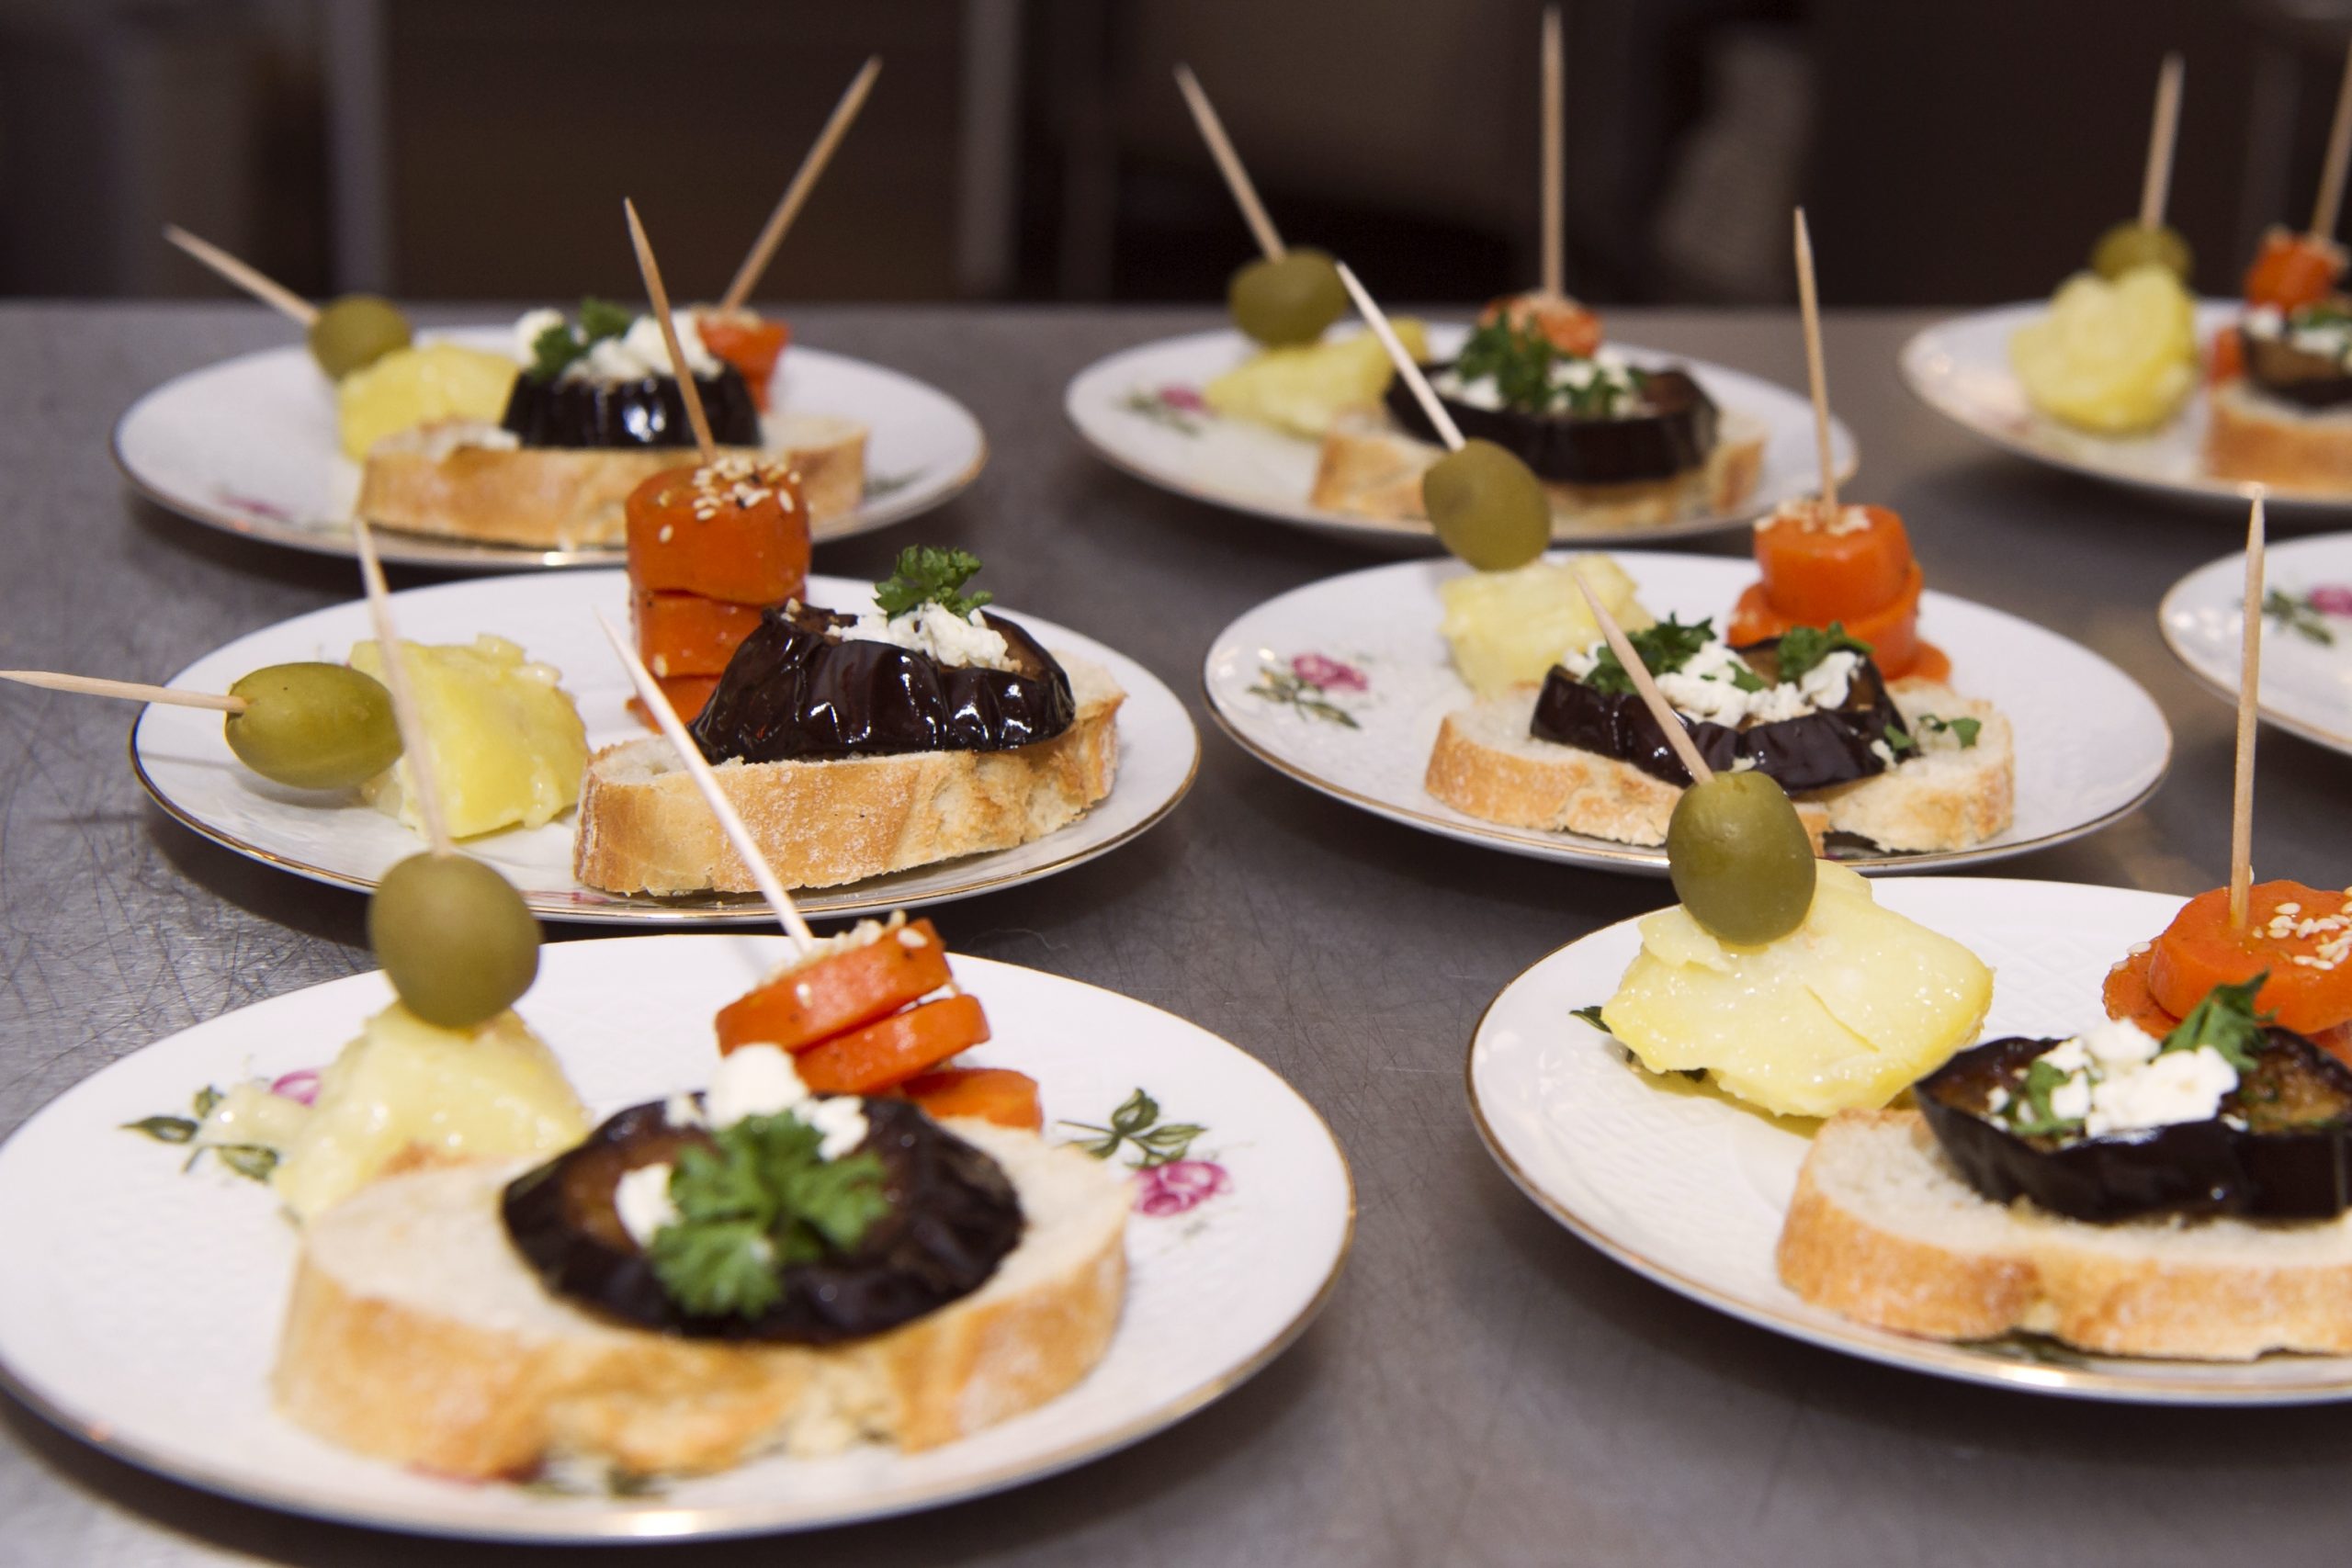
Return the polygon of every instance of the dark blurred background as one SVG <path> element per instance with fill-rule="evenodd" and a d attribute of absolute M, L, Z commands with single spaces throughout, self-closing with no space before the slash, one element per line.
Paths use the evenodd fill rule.
<path fill-rule="evenodd" d="M 1394 299 L 1471 299 L 1532 283 L 1535 270 L 1538 0 L 0 0 L 0 293 L 42 296 L 219 294 L 222 288 L 156 236 L 177 220 L 313 296 L 365 288 L 420 299 L 556 299 L 637 291 L 618 198 L 638 198 L 678 294 L 716 295 L 849 76 L 868 51 L 887 59 L 876 93 L 761 290 L 778 299 L 1210 300 L 1248 252 L 1248 237 L 1169 79 L 1179 60 L 1199 71 L 1286 236 L 1339 251 Z M 2175 48 L 2188 62 L 2172 217 L 2195 246 L 2200 288 L 2228 293 L 2262 225 L 2305 219 L 2352 15 L 2352 0 L 1571 0 L 1568 6 L 1568 262 L 1571 290 L 1600 302 L 1760 302 L 1790 298 L 1787 208 L 1809 206 L 1826 301 L 1842 305 L 1962 304 L 2044 294 L 2135 201 L 2157 60 Z"/>

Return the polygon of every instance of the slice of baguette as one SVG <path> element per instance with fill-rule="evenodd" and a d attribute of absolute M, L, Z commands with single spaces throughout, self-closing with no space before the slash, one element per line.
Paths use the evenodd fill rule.
<path fill-rule="evenodd" d="M 1605 485 L 1545 484 L 1556 539 L 1573 539 L 1580 535 L 1665 523 L 1735 510 L 1752 493 L 1760 471 L 1766 432 L 1760 422 L 1740 412 L 1725 412 L 1720 423 L 1719 438 L 1703 465 L 1662 480 Z M 1426 519 L 1420 494 L 1421 477 L 1443 451 L 1406 433 L 1381 409 L 1345 411 L 1324 437 L 1310 500 L 1317 508 L 1389 521 Z"/>
<path fill-rule="evenodd" d="M 1940 1339 L 1984 1339 L 2019 1329 L 2047 1335 L 2096 1353 L 2224 1360 L 2246 1360 L 2271 1349 L 2352 1353 L 2352 1219 L 2293 1222 L 2156 1218 L 2098 1226 L 2052 1215 L 2027 1203 L 1994 1204 L 1968 1187 L 1916 1111 L 1844 1111 L 1821 1127 L 1805 1159 L 1776 1251 L 1781 1279 L 1806 1301 L 1884 1329 Z"/>
<path fill-rule="evenodd" d="M 548 1293 L 509 1243 L 498 1211 L 503 1187 L 531 1162 L 503 1161 L 420 1171 L 379 1181 L 320 1216 L 307 1229 L 272 1381 L 279 1411 L 319 1437 L 374 1457 L 461 1479 L 527 1476 L 551 1459 L 600 1461 L 632 1474 L 720 1470 L 771 1448 L 815 1457 L 871 1438 L 910 1451 L 938 1446 L 1046 1402 L 1080 1382 L 1106 1350 L 1120 1314 L 1125 1270 L 1123 1234 L 1133 1195 L 1116 1168 L 1030 1134 L 960 1120 L 948 1125 L 1000 1162 L 1016 1187 L 1026 1224 L 1021 1242 L 979 1290 L 926 1316 L 869 1339 L 825 1348 L 684 1339 L 616 1324 Z"/>
<path fill-rule="evenodd" d="M 671 448 L 496 448 L 461 446 L 445 454 L 402 450 L 395 441 L 371 451 L 364 465 L 356 512 L 372 524 L 408 532 L 548 549 L 624 544 L 626 499 L 647 477 L 694 461 L 692 450 Z M 796 414 L 770 420 L 767 430 L 778 442 L 770 451 L 721 447 L 721 454 L 786 458 L 799 471 L 813 533 L 822 537 L 828 523 L 854 512 L 865 491 L 865 425 L 827 415 Z"/>
<path fill-rule="evenodd" d="M 1664 844 L 1668 824 L 1682 789 L 1618 760 L 1535 738 L 1529 731 L 1538 688 L 1528 686 L 1445 716 L 1425 773 L 1425 787 L 1434 797 L 1470 815 L 1507 826 L 1570 832 L 1643 846 Z M 1908 852 L 1969 847 L 2003 830 L 2013 818 L 2014 746 L 2010 725 L 1989 703 L 1960 697 L 1945 686 L 1914 678 L 1889 683 L 1890 694 L 1908 720 L 1926 713 L 1979 720 L 1978 743 L 1966 750 L 1936 750 L 1901 761 L 1883 774 L 1795 797 L 1798 811 L 1818 852 L 1827 831 L 1851 832 L 1890 850 Z"/>
<path fill-rule="evenodd" d="M 2211 476 L 2226 480 L 2257 481 L 2277 489 L 2352 492 L 2352 407 L 2324 411 L 2306 409 L 2265 395 L 2240 378 L 2217 386 L 2211 394 L 2205 462 Z"/>
<path fill-rule="evenodd" d="M 966 855 L 1023 844 L 1069 825 L 1111 792 L 1119 759 L 1115 716 L 1125 695 L 1106 670 L 1082 660 L 1064 660 L 1080 712 L 1063 734 L 1033 745 L 999 752 L 940 751 L 831 761 L 721 764 L 714 771 L 770 863 L 788 887 L 830 886 Z M 666 740 L 651 737 L 607 748 L 593 755 L 582 784 L 575 844 L 574 874 L 586 886 L 619 893 L 750 892 L 756 887 Z"/>

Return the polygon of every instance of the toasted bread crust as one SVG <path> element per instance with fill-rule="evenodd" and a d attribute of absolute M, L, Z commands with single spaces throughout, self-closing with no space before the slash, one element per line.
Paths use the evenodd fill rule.
<path fill-rule="evenodd" d="M 1753 492 L 1760 474 L 1765 434 L 1752 420 L 1726 415 L 1721 436 L 1703 465 L 1665 479 L 1611 485 L 1545 484 L 1557 539 L 1734 511 Z M 1408 435 L 1377 410 L 1363 410 L 1343 414 L 1324 438 L 1310 501 L 1317 508 L 1390 521 L 1426 519 L 1420 495 L 1421 477 L 1442 450 Z"/>
<path fill-rule="evenodd" d="M 624 540 L 627 496 L 652 474 L 694 461 L 692 451 L 674 449 L 492 448 L 462 446 L 442 457 L 399 451 L 373 452 L 365 462 L 356 512 L 374 525 L 415 533 L 539 548 L 619 546 Z M 829 522 L 854 512 L 864 492 L 865 428 L 845 421 L 810 418 L 796 439 L 775 453 L 722 447 L 722 455 L 786 459 L 798 470 L 812 528 L 821 537 Z"/>
<path fill-rule="evenodd" d="M 2211 476 L 2221 479 L 2261 482 L 2278 489 L 2343 492 L 2352 490 L 2352 418 L 2340 413 L 2316 413 L 2261 396 L 2239 380 L 2216 388 L 2211 398 L 2204 463 Z"/>
<path fill-rule="evenodd" d="M 788 887 L 831 886 L 965 855 L 1021 845 L 1069 825 L 1111 792 L 1118 765 L 1115 715 L 1125 697 L 1106 674 L 1073 664 L 1073 682 L 1081 687 L 1079 717 L 1063 735 L 1001 753 L 943 751 L 824 761 L 723 764 L 715 773 L 771 864 Z M 616 893 L 755 892 L 755 886 L 686 773 L 673 766 L 665 742 L 649 739 L 607 748 L 592 757 L 580 798 L 574 871 L 583 884 Z"/>

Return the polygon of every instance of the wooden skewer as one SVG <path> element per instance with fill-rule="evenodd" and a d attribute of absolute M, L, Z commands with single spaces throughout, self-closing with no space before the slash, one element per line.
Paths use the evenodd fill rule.
<path fill-rule="evenodd" d="M 692 370 L 681 347 L 669 301 L 650 242 L 632 201 L 625 198 L 625 210 L 641 275 L 697 446 L 701 463 L 707 466 L 716 460 L 716 445 Z"/>
<path fill-rule="evenodd" d="M 1713 774 L 1681 720 L 1664 697 L 1636 650 L 1584 576 L 1581 566 L 1572 562 L 1568 568 L 1594 618 L 1650 713 L 1695 784 L 1709 782 Z"/>
<path fill-rule="evenodd" d="M 2156 229 L 2164 223 L 2176 141 L 2184 63 L 2179 52 L 2167 52 L 2162 63 L 2143 177 L 2138 220 L 2143 228 Z"/>
<path fill-rule="evenodd" d="M 804 952 L 817 940 L 762 851 L 664 693 L 618 628 L 599 610 L 596 619 L 628 673 L 641 703 L 671 743 L 718 822 L 729 841 L 789 935 Z"/>
<path fill-rule="evenodd" d="M 389 604 L 389 593 L 368 523 L 363 518 L 354 518 L 353 529 L 371 619 L 405 760 L 409 762 L 409 783 L 415 795 L 432 852 L 442 856 L 455 852 L 439 794 L 431 743 L 410 682 L 406 652 L 399 642 Z"/>
<path fill-rule="evenodd" d="M 1285 247 L 1265 210 L 1215 110 L 1188 64 L 1177 65 L 1174 73 L 1178 85 L 1222 175 L 1265 257 L 1277 260 L 1285 254 Z"/>
<path fill-rule="evenodd" d="M 1826 389 L 1813 251 L 1804 208 L 1795 209 L 1794 243 L 1804 333 L 1816 436 L 1820 498 L 1826 515 L 1834 518 L 1838 511 L 1838 480 L 1833 453 L 1832 427 Z"/>
<path fill-rule="evenodd" d="M 2344 71 L 2340 84 L 2310 231 L 2324 238 L 2332 238 L 2337 226 L 2348 164 L 2352 160 L 2352 45 L 2347 45 Z"/>
<path fill-rule="evenodd" d="M 153 685 L 65 673 L 20 670 L 0 670 L 0 680 L 49 690 L 236 714 L 244 711 L 248 702 L 235 695 L 201 693 Z"/>
<path fill-rule="evenodd" d="M 864 104 L 882 66 L 880 55 L 870 56 L 848 86 L 734 276 L 721 299 L 720 310 L 739 310 L 749 298 Z"/>
<path fill-rule="evenodd" d="M 320 313 L 318 307 L 225 251 L 175 225 L 166 224 L 163 231 L 166 240 L 224 278 L 307 329 L 315 322 Z"/>
<path fill-rule="evenodd" d="M 1464 445 L 1464 437 L 1412 356 L 1407 352 L 1383 311 L 1345 263 L 1339 263 L 1336 269 L 1364 321 L 1385 349 L 1396 368 L 1450 450 L 1458 452 Z"/>
<path fill-rule="evenodd" d="M 2236 725 L 2228 911 L 2233 931 L 2244 931 L 2247 920 L 2251 871 L 2253 798 L 2263 623 L 2262 609 L 2265 575 L 2265 503 L 2262 489 L 2255 488 L 2249 516 L 2244 591 L 2241 665 Z"/>
<path fill-rule="evenodd" d="M 1565 296 L 1564 229 L 1564 75 L 1561 8 L 1555 4 L 1545 6 L 1542 24 L 1541 286 L 1545 295 L 1555 298 Z"/>

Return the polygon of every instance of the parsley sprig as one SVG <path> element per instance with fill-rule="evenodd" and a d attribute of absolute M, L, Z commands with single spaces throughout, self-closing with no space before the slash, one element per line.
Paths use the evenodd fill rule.
<path fill-rule="evenodd" d="M 829 1162 L 819 1156 L 823 1134 L 789 1112 L 746 1119 L 714 1133 L 710 1145 L 691 1145 L 681 1151 L 668 1189 L 679 1218 L 656 1233 L 648 1250 L 655 1275 L 678 1306 L 699 1315 L 757 1317 L 782 1299 L 781 1269 L 856 1247 L 869 1227 L 890 1211 L 881 1163 L 871 1152 L 853 1153 Z"/>
<path fill-rule="evenodd" d="M 2159 1054 L 2211 1046 L 2242 1076 L 2255 1069 L 2254 1054 L 2261 1045 L 2266 1029 L 2275 1022 L 2276 1012 L 2256 1012 L 2253 1000 L 2268 976 L 2267 969 L 2243 984 L 2215 986 L 2165 1038 Z"/>
<path fill-rule="evenodd" d="M 874 598 L 886 616 L 894 617 L 916 609 L 923 604 L 935 602 L 955 615 L 965 618 L 993 601 L 993 594 L 984 591 L 967 595 L 958 590 L 982 568 L 979 558 L 962 549 L 914 545 L 900 552 L 892 577 L 876 584 Z"/>
<path fill-rule="evenodd" d="M 1931 734 L 1951 733 L 1961 750 L 1973 749 L 1977 743 L 1982 728 L 1982 720 L 1963 716 L 1948 720 L 1933 714 L 1921 714 L 1911 721 L 1911 728 L 1921 733 Z M 1897 726 L 1890 725 L 1883 734 L 1891 750 L 1899 753 L 1910 752 L 1920 744 L 1913 734 Z"/>
<path fill-rule="evenodd" d="M 1834 621 L 1825 629 L 1797 625 L 1781 637 L 1776 650 L 1781 679 L 1784 682 L 1795 682 L 1835 652 L 1849 651 L 1867 659 L 1872 652 L 1871 645 L 1847 633 L 1841 622 Z"/>
<path fill-rule="evenodd" d="M 1679 671 L 1714 637 L 1711 617 L 1685 625 L 1670 615 L 1666 620 L 1627 634 L 1627 640 L 1653 676 Z M 1630 694 L 1635 687 L 1612 647 L 1604 644 L 1597 652 L 1594 665 L 1583 682 L 1596 691 L 1616 694 Z M 1762 690 L 1765 682 L 1751 671 L 1734 671 L 1734 683 L 1744 691 Z"/>
<path fill-rule="evenodd" d="M 589 298 L 582 299 L 577 324 L 558 321 L 542 331 L 533 342 L 529 375 L 537 381 L 552 381 L 573 363 L 588 355 L 597 342 L 626 335 L 635 317 L 627 307 L 609 301 Z"/>
<path fill-rule="evenodd" d="M 1453 369 L 1464 383 L 1492 378 L 1505 407 L 1543 415 L 1561 409 L 1577 417 L 1610 417 L 1639 400 L 1645 378 L 1641 371 L 1629 368 L 1615 372 L 1560 348 L 1536 326 L 1515 327 L 1508 318 L 1499 318 L 1476 329 L 1457 356 Z M 1593 372 L 1581 387 L 1554 382 L 1552 370 L 1556 363 L 1591 363 Z"/>

